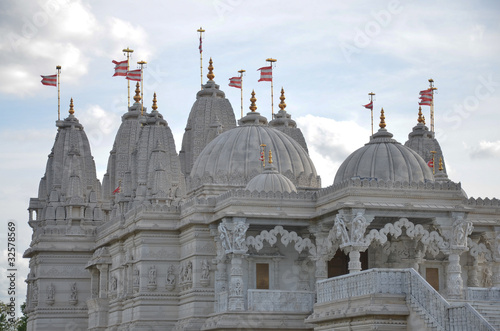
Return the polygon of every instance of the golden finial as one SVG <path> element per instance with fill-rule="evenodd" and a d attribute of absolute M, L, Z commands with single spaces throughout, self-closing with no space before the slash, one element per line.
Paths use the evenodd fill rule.
<path fill-rule="evenodd" d="M 439 171 L 443 171 L 443 162 L 441 157 L 440 156 L 439 163 Z"/>
<path fill-rule="evenodd" d="M 209 63 L 208 69 L 209 71 L 207 75 L 207 78 L 210 80 L 214 80 L 212 79 L 216 76 L 213 73 L 213 68 L 214 70 L 212 58 L 210 58 Z"/>
<path fill-rule="evenodd" d="M 425 117 L 426 116 L 422 116 L 424 126 L 426 124 Z"/>
<path fill-rule="evenodd" d="M 272 158 L 272 152 L 273 151 L 269 150 L 269 159 L 268 163 L 271 164 L 273 163 Z"/>
<path fill-rule="evenodd" d="M 158 107 L 157 105 L 156 92 L 154 92 L 153 103 L 152 107 L 153 111 L 156 111 Z"/>
<path fill-rule="evenodd" d="M 381 110 L 380 122 L 379 127 L 382 129 L 384 129 L 386 126 L 384 112 L 383 107 Z"/>
<path fill-rule="evenodd" d="M 419 106 L 418 121 L 418 123 L 424 123 L 425 125 L 422 115 L 421 107 Z"/>
<path fill-rule="evenodd" d="M 286 107 L 286 103 L 284 101 L 285 99 L 284 90 L 282 86 L 280 99 L 281 101 L 279 105 L 279 108 L 284 111 Z"/>
<path fill-rule="evenodd" d="M 74 107 L 73 103 L 73 99 L 71 97 L 70 104 L 69 114 L 73 115 L 74 113 L 74 108 L 72 107 Z"/>
<path fill-rule="evenodd" d="M 136 87 L 135 93 L 136 93 L 134 97 L 135 102 L 139 103 L 141 99 L 140 92 L 140 86 L 139 82 L 137 82 Z"/>
<path fill-rule="evenodd" d="M 253 96 L 250 98 L 251 104 L 249 108 L 252 112 L 256 112 L 255 111 L 257 108 L 256 104 L 254 103 L 258 100 L 255 97 L 255 93 L 253 89 L 251 95 Z"/>

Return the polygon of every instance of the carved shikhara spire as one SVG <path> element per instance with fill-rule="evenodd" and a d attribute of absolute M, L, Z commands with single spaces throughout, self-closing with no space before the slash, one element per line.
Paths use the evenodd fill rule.
<path fill-rule="evenodd" d="M 281 101 L 279 105 L 280 110 L 283 110 L 284 111 L 286 107 L 286 103 L 284 102 L 285 100 L 285 95 L 283 87 L 282 86 L 280 99 Z"/>
<path fill-rule="evenodd" d="M 418 121 L 418 123 L 422 123 L 425 124 L 425 120 L 424 120 L 421 107 L 419 105 Z"/>
<path fill-rule="evenodd" d="M 70 103 L 69 114 L 73 115 L 74 113 L 74 109 L 73 100 L 71 97 Z"/>
<path fill-rule="evenodd" d="M 253 89 L 251 95 L 253 96 L 250 98 L 251 104 L 249 108 L 252 112 L 255 112 L 257 109 L 257 107 L 255 103 L 258 100 L 255 97 L 255 93 Z"/>
<path fill-rule="evenodd" d="M 379 127 L 382 129 L 384 129 L 386 126 L 384 112 L 383 107 L 381 110 L 380 122 Z"/>
<path fill-rule="evenodd" d="M 136 93 L 134 97 L 135 102 L 138 103 L 141 101 L 140 90 L 140 85 L 138 81 L 136 84 L 135 94 Z"/>
<path fill-rule="evenodd" d="M 210 58 L 209 63 L 208 69 L 209 71 L 207 75 L 207 77 L 209 80 L 213 80 L 215 76 L 213 73 L 213 68 L 214 70 L 212 58 Z"/>
<path fill-rule="evenodd" d="M 154 92 L 153 103 L 152 107 L 153 111 L 156 111 L 158 109 L 156 96 L 156 92 Z"/>

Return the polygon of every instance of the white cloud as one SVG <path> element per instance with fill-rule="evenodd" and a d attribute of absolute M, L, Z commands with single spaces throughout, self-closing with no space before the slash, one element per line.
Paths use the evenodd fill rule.
<path fill-rule="evenodd" d="M 474 159 L 475 158 L 483 158 L 483 159 L 487 158 L 500 157 L 500 140 L 496 141 L 480 141 L 478 146 L 468 147 L 469 153 L 470 157 Z"/>
<path fill-rule="evenodd" d="M 361 147 L 369 141 L 370 131 L 360 126 L 355 121 L 337 121 L 333 119 L 309 115 L 296 118 L 298 126 L 302 131 L 307 142 L 310 155 L 315 165 L 316 169 L 322 180 L 322 186 L 324 187 L 332 185 L 336 173 L 341 164 L 352 152 Z"/>

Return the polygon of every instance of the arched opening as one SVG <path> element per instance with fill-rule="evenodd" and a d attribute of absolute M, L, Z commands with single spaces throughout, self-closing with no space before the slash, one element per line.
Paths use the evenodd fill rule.
<path fill-rule="evenodd" d="M 338 249 L 333 258 L 328 261 L 328 278 L 335 277 L 343 275 L 350 273 L 348 269 L 349 258 L 342 250 Z M 368 250 L 360 253 L 360 258 L 362 270 L 368 269 Z"/>

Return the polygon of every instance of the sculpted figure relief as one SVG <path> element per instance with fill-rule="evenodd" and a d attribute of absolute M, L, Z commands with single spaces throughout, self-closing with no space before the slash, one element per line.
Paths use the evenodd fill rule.
<path fill-rule="evenodd" d="M 156 268 L 155 266 L 151 266 L 149 270 L 149 285 L 155 285 L 156 283 Z"/>
<path fill-rule="evenodd" d="M 47 300 L 54 300 L 55 294 L 55 287 L 53 283 L 52 283 L 48 286 L 47 287 Z"/>
<path fill-rule="evenodd" d="M 175 279 L 174 266 L 172 265 L 170 265 L 167 272 L 166 284 L 169 285 L 175 285 Z"/>
<path fill-rule="evenodd" d="M 201 279 L 206 280 L 208 280 L 210 276 L 209 271 L 210 271 L 210 267 L 206 258 L 202 262 L 202 266 Z"/>
<path fill-rule="evenodd" d="M 77 286 L 76 282 L 72 284 L 71 291 L 70 300 L 72 301 L 76 301 L 77 299 Z"/>

